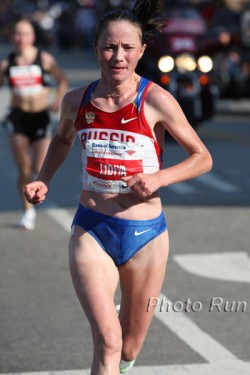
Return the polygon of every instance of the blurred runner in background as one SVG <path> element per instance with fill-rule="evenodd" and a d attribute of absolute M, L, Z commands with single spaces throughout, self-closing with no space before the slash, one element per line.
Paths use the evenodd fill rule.
<path fill-rule="evenodd" d="M 24 211 L 23 215 L 18 225 L 23 228 L 32 230 L 35 226 L 36 213 L 34 207 L 27 202 L 23 195 L 24 186 L 32 179 L 32 174 L 37 175 L 39 171 L 49 145 L 51 139 L 52 131 L 49 114 L 49 110 L 56 112 L 59 110 L 61 99 L 68 87 L 66 78 L 52 55 L 44 51 L 40 51 L 34 44 L 35 40 L 35 34 L 33 25 L 29 20 L 21 19 L 14 25 L 13 40 L 16 49 L 0 62 L 0 85 L 1 87 L 6 76 L 11 90 L 11 102 L 5 118 L 4 125 L 6 131 L 9 136 L 10 143 L 18 170 L 18 187 L 22 200 Z M 54 78 L 57 83 L 55 95 L 51 103 L 48 89 L 50 75 Z"/>

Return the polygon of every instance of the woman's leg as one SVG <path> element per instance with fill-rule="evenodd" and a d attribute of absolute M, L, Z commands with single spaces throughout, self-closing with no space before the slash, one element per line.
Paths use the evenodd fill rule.
<path fill-rule="evenodd" d="M 29 138 L 21 134 L 14 134 L 10 136 L 10 142 L 18 170 L 18 179 L 17 183 L 23 206 L 25 211 L 26 210 L 33 206 L 28 203 L 24 196 L 23 192 L 25 185 L 31 181 L 32 164 L 29 146 Z"/>
<path fill-rule="evenodd" d="M 121 358 L 125 361 L 131 361 L 137 356 L 141 349 L 153 316 L 154 309 L 147 310 L 148 303 L 150 298 L 159 296 L 164 279 L 169 247 L 168 236 L 168 232 L 165 231 L 140 250 L 129 262 L 119 268 L 121 290 L 122 294 L 120 313 L 120 321 L 122 329 L 123 345 Z"/>
<path fill-rule="evenodd" d="M 115 293 L 118 283 L 118 271 L 111 258 L 104 251 L 92 236 L 78 226 L 74 225 L 69 244 L 69 262 L 72 279 L 78 298 L 87 317 L 90 323 L 93 336 L 94 351 L 91 375 L 119 375 L 119 362 L 121 357 L 122 337 L 120 323 L 115 309 L 114 298 Z"/>

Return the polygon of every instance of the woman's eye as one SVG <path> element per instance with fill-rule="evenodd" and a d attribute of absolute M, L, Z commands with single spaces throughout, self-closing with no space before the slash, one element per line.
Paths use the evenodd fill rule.
<path fill-rule="evenodd" d="M 124 49 L 127 50 L 132 50 L 134 48 L 130 46 L 125 46 Z"/>

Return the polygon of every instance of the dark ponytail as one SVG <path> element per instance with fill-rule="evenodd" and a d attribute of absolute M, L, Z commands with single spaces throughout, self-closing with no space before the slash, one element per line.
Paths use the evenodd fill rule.
<path fill-rule="evenodd" d="M 162 8 L 162 0 L 137 0 L 132 11 L 119 8 L 115 10 L 107 12 L 100 20 L 96 28 L 94 42 L 95 47 L 103 30 L 107 27 L 110 22 L 120 21 L 124 20 L 129 22 L 138 27 L 141 31 L 141 35 L 142 43 L 145 43 L 149 38 L 156 31 L 161 31 L 166 25 L 166 21 L 160 15 Z"/>
<path fill-rule="evenodd" d="M 155 31 L 161 32 L 166 25 L 166 21 L 160 15 L 163 9 L 163 5 L 161 0 L 137 0 L 132 11 L 132 13 L 136 15 L 144 27 L 144 39 L 148 39 Z"/>

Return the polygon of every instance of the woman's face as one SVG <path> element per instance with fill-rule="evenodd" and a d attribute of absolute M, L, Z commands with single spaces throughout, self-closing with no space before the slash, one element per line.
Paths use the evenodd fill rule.
<path fill-rule="evenodd" d="M 14 31 L 13 37 L 13 41 L 18 49 L 23 49 L 34 44 L 35 38 L 34 30 L 31 24 L 25 21 L 21 21 L 16 24 Z"/>
<path fill-rule="evenodd" d="M 145 47 L 141 41 L 141 32 L 139 28 L 128 21 L 124 20 L 120 21 L 111 21 L 103 31 L 100 36 L 96 46 L 96 53 L 101 69 L 102 73 L 106 78 L 110 78 L 120 82 L 126 80 L 134 71 L 139 60 L 143 54 Z"/>

